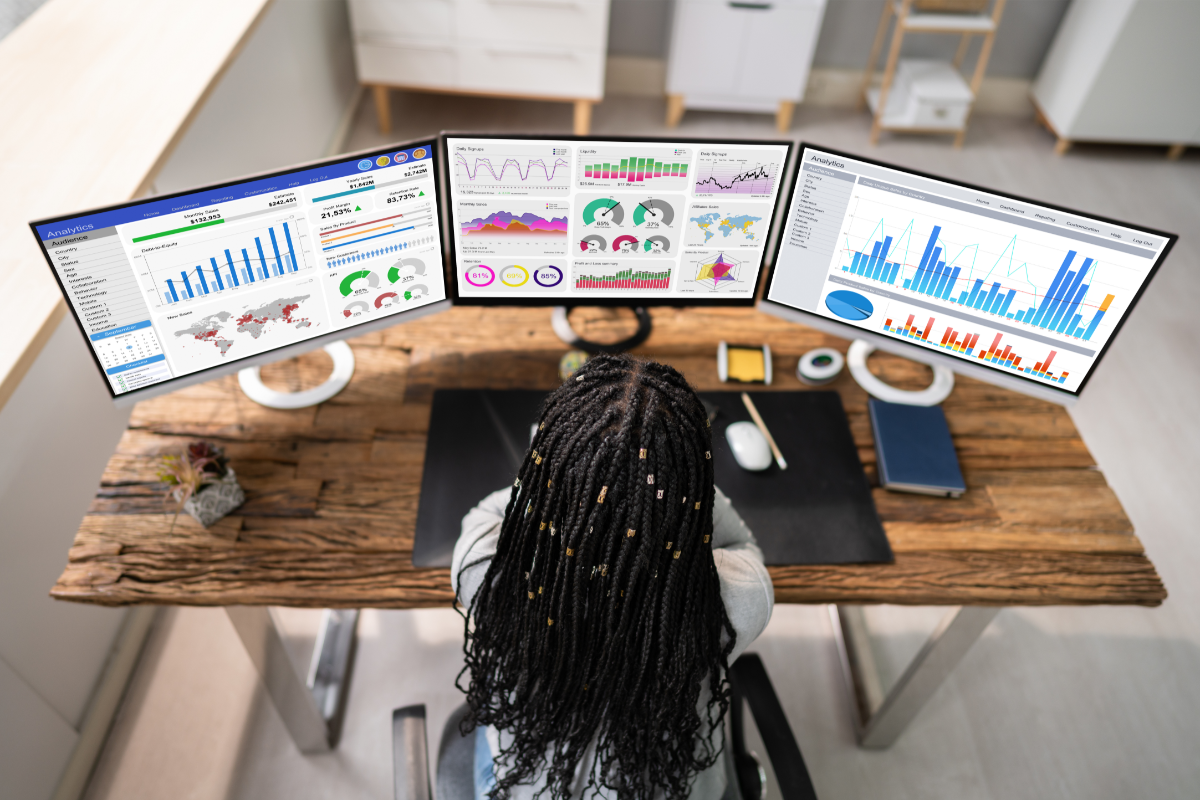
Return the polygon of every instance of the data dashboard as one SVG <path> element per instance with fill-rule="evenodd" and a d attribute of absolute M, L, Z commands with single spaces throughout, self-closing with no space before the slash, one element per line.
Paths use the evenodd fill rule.
<path fill-rule="evenodd" d="M 115 396 L 446 300 L 432 141 L 413 147 L 385 151 L 33 224 L 35 234 Z"/>
<path fill-rule="evenodd" d="M 662 303 L 750 303 L 754 299 L 791 146 L 789 142 L 745 142 L 643 139 L 473 137 L 445 136 L 454 273 L 459 301 L 538 303 L 591 302 L 621 300 Z"/>
<path fill-rule="evenodd" d="M 1174 241 L 1173 236 L 1068 211 L 808 146 L 801 150 L 796 177 L 766 299 L 790 307 L 1073 394 L 1077 393 Z"/>

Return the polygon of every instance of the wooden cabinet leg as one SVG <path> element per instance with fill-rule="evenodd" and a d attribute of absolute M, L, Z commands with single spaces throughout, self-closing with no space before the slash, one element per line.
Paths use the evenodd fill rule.
<path fill-rule="evenodd" d="M 685 110 L 684 103 L 684 96 L 681 94 L 668 94 L 667 100 L 666 127 L 671 128 L 676 127 L 680 122 Z"/>
<path fill-rule="evenodd" d="M 391 133 L 392 129 L 390 113 L 389 94 L 388 87 L 381 85 L 374 85 L 373 90 L 374 98 L 380 133 L 386 135 Z"/>
<path fill-rule="evenodd" d="M 965 140 L 965 129 L 961 130 L 956 134 L 953 145 L 956 149 L 960 149 L 963 147 Z"/>
<path fill-rule="evenodd" d="M 1178 160 L 1182 155 L 1186 149 L 1187 145 L 1185 144 L 1174 144 L 1169 147 L 1167 154 L 1167 158 L 1170 160 Z"/>
<path fill-rule="evenodd" d="M 795 106 L 795 101 L 780 101 L 776 116 L 776 126 L 778 131 L 782 133 L 786 132 L 790 129 Z"/>
<path fill-rule="evenodd" d="M 1059 136 L 1054 148 L 1054 154 L 1060 156 L 1066 153 L 1070 149 L 1072 142 L 1068 139 Z"/>
<path fill-rule="evenodd" d="M 589 100 L 576 100 L 574 104 L 574 134 L 580 136 L 584 136 L 588 135 L 590 131 L 591 115 L 593 103 Z"/>

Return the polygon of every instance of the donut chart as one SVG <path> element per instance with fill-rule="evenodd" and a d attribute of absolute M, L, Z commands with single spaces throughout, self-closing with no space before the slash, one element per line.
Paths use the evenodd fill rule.
<path fill-rule="evenodd" d="M 520 265 L 510 265 L 502 269 L 500 279 L 503 284 L 511 288 L 517 288 L 527 283 L 530 277 L 529 271 L 524 267 Z"/>
<path fill-rule="evenodd" d="M 356 300 L 347 305 L 344 310 L 344 315 L 346 318 L 353 316 L 357 313 L 366 313 L 370 311 L 370 306 L 365 300 Z"/>
<path fill-rule="evenodd" d="M 347 274 L 340 283 L 340 291 L 344 296 L 348 296 L 355 291 L 353 284 L 355 280 L 366 279 L 369 287 L 374 288 L 378 287 L 379 283 L 379 277 L 374 273 L 367 270 L 362 270 Z"/>
<path fill-rule="evenodd" d="M 388 298 L 393 298 L 393 301 L 387 305 L 394 305 L 399 302 L 399 298 L 397 292 L 385 292 L 375 299 L 374 304 L 375 308 L 379 309 L 384 307 L 383 305 L 383 301 Z"/>
<path fill-rule="evenodd" d="M 395 283 L 400 280 L 402 271 L 407 271 L 406 268 L 410 268 L 414 276 L 418 275 L 422 276 L 426 274 L 426 265 L 421 259 L 415 258 L 406 258 L 399 261 L 388 270 L 387 276 L 389 283 Z"/>
<path fill-rule="evenodd" d="M 428 295 L 428 288 L 424 285 L 414 285 L 405 290 L 403 294 L 405 301 L 419 299 Z"/>
<path fill-rule="evenodd" d="M 540 286 L 547 288 L 559 285 L 562 281 L 564 276 L 562 269 L 553 265 L 545 265 L 534 270 L 533 276 L 536 283 Z"/>
<path fill-rule="evenodd" d="M 468 284 L 474 287 L 480 288 L 489 286 L 495 281 L 495 273 L 489 266 L 482 264 L 477 265 L 469 267 L 464 271 L 464 277 Z"/>

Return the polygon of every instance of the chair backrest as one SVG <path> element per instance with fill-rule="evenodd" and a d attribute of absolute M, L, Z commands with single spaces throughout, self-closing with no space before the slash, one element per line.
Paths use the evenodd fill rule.
<path fill-rule="evenodd" d="M 467 714 L 468 706 L 464 703 L 451 713 L 443 729 L 438 749 L 436 768 L 436 800 L 473 800 L 475 795 L 474 782 L 474 769 L 475 739 L 474 734 L 463 737 L 459 730 L 460 724 Z"/>

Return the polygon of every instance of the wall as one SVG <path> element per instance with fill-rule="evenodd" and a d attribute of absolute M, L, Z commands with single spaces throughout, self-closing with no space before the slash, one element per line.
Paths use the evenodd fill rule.
<path fill-rule="evenodd" d="M 127 612 L 54 601 L 48 596 L 107 462 L 126 427 L 129 411 L 116 411 L 74 320 L 64 319 L 12 397 L 0 410 L 0 606 L 0 767 L 0 798 L 49 799 L 74 751 L 88 704 Z M 345 0 L 276 0 L 211 94 L 155 181 L 159 193 L 322 157 L 346 115 L 356 92 Z M 0 23 L 13 8 L 34 5 L 33 1 L 0 0 Z"/>
<path fill-rule="evenodd" d="M 161 194 L 323 157 L 348 110 L 357 88 L 345 0 L 275 0 L 248 44 L 220 81 L 155 181 L 154 189 Z"/>
<path fill-rule="evenodd" d="M 1038 71 L 1070 0 L 1008 0 L 987 72 L 990 76 L 1032 79 Z M 883 0 L 828 0 L 814 60 L 814 69 L 864 69 L 883 7 Z M 609 40 L 609 55 L 666 59 L 674 0 L 612 0 Z M 957 37 L 914 34 L 905 38 L 905 55 L 952 59 L 957 45 Z"/>
<path fill-rule="evenodd" d="M 0 733 L 0 794 L 6 797 L 38 799 L 48 797 L 73 750 L 88 700 L 126 612 L 54 601 L 47 594 L 63 568 L 75 532 L 93 496 L 101 473 L 126 426 L 128 411 L 116 411 L 74 321 L 64 318 L 12 397 L 0 412 L 0 442 L 4 442 L 0 466 L 0 607 Z"/>

